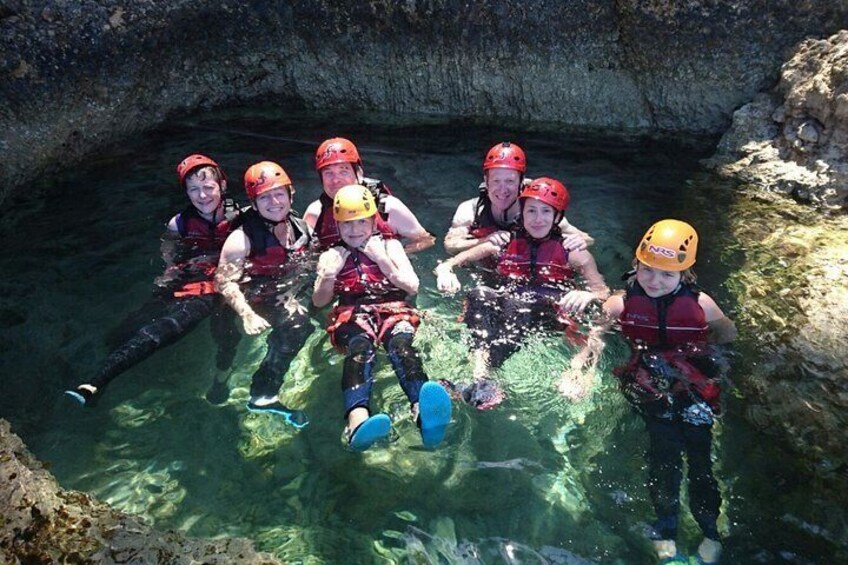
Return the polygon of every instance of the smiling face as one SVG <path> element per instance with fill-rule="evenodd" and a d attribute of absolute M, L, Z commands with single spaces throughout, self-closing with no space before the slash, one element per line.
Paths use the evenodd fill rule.
<path fill-rule="evenodd" d="M 517 199 L 521 185 L 521 175 L 518 171 L 511 169 L 495 168 L 489 170 L 486 175 L 485 179 L 487 190 L 493 209 L 497 212 L 501 212 L 509 208 Z"/>
<path fill-rule="evenodd" d="M 339 189 L 347 185 L 356 184 L 358 181 L 356 171 L 353 165 L 347 162 L 332 164 L 322 168 L 319 172 L 322 184 L 325 193 L 330 199 L 334 198 Z"/>
<path fill-rule="evenodd" d="M 542 239 L 548 236 L 554 225 L 557 213 L 555 209 L 551 206 L 534 198 L 525 198 L 522 218 L 524 228 L 531 237 L 535 239 Z"/>
<path fill-rule="evenodd" d="M 645 291 L 648 296 L 652 298 L 658 298 L 671 293 L 677 288 L 681 281 L 682 273 L 678 271 L 667 271 L 651 267 L 639 261 L 637 265 L 636 280 Z"/>
<path fill-rule="evenodd" d="M 266 219 L 273 222 L 280 222 L 286 219 L 291 209 L 291 201 L 288 190 L 283 187 L 278 187 L 261 193 L 254 201 L 254 206 L 261 216 Z"/>
<path fill-rule="evenodd" d="M 374 232 L 375 220 L 374 216 L 366 218 L 338 222 L 339 233 L 341 238 L 348 247 L 355 249 L 362 248 Z"/>
<path fill-rule="evenodd" d="M 210 168 L 206 167 L 185 178 L 186 193 L 191 203 L 198 211 L 203 216 L 209 220 L 222 203 L 222 188 L 221 184 L 212 173 Z"/>

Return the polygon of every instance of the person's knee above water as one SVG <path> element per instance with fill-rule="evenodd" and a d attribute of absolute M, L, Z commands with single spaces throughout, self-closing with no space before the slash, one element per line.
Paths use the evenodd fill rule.
<path fill-rule="evenodd" d="M 736 328 L 711 297 L 697 289 L 693 269 L 697 252 L 698 236 L 692 225 L 676 220 L 664 220 L 652 225 L 635 251 L 635 272 L 629 273 L 625 292 L 613 295 L 603 304 L 605 323 L 595 329 L 586 349 L 575 357 L 571 375 L 564 375 L 561 387 L 570 388 L 574 374 L 594 367 L 603 348 L 602 333 L 617 320 L 633 352 L 627 364 L 615 370 L 622 392 L 645 419 L 650 441 L 649 462 L 650 492 L 657 518 L 651 535 L 659 557 L 666 562 L 688 562 L 677 553 L 676 541 L 683 453 L 687 456 L 689 468 L 689 506 L 704 536 L 695 557 L 702 563 L 718 563 L 721 547 L 717 524 L 721 502 L 710 459 L 712 423 L 720 408 L 720 382 L 727 365 L 722 354 L 715 346 L 735 340 Z"/>
<path fill-rule="evenodd" d="M 516 226 L 520 219 L 519 192 L 533 181 L 525 177 L 527 162 L 525 152 L 516 144 L 509 142 L 502 142 L 492 147 L 487 153 L 483 161 L 483 180 L 479 187 L 479 195 L 460 204 L 455 213 L 450 228 L 445 237 L 444 245 L 447 252 L 453 255 L 487 241 L 498 244 L 504 243 L 508 240 L 510 231 Z M 575 228 L 563 216 L 558 225 L 564 235 L 563 244 L 568 250 L 584 250 L 592 240 L 587 234 Z"/>
<path fill-rule="evenodd" d="M 302 277 L 311 240 L 311 231 L 306 223 L 291 214 L 293 187 L 287 173 L 276 163 L 265 161 L 252 165 L 245 173 L 244 181 L 251 208 L 243 214 L 242 226 L 231 234 L 224 244 L 215 277 L 216 287 L 241 320 L 247 335 L 257 335 L 271 328 L 266 356 L 253 378 L 248 408 L 254 411 L 265 411 L 280 414 L 295 426 L 305 425 L 305 418 L 301 412 L 290 410 L 279 401 L 278 392 L 290 363 L 308 336 L 311 327 L 297 299 L 296 284 Z M 293 284 L 290 292 L 282 293 L 279 288 Z"/>
<path fill-rule="evenodd" d="M 378 207 L 377 228 L 383 234 L 408 239 L 408 251 L 417 251 L 431 246 L 435 240 L 422 226 L 416 217 L 402 201 L 392 194 L 382 181 L 365 177 L 362 161 L 358 150 L 352 142 L 343 138 L 331 138 L 320 144 L 315 155 L 315 167 L 322 185 L 323 194 L 307 207 L 304 218 L 313 229 L 320 249 L 325 250 L 340 242 L 338 230 L 332 211 L 333 200 L 336 193 L 346 185 L 358 184 L 367 187 L 373 194 Z"/>
<path fill-rule="evenodd" d="M 443 292 L 454 293 L 461 289 L 461 284 L 453 271 L 454 267 L 490 258 L 495 259 L 495 270 L 501 290 L 497 294 L 500 304 L 489 308 L 488 315 L 477 315 L 470 307 L 477 301 L 471 300 L 465 318 L 472 330 L 478 329 L 481 336 L 474 345 L 489 349 L 493 355 L 492 363 L 495 367 L 518 348 L 520 338 L 547 319 L 558 320 L 569 330 L 568 314 L 581 314 L 591 301 L 607 299 L 609 291 L 589 251 L 570 251 L 565 248 L 559 226 L 569 202 L 568 189 L 556 179 L 539 178 L 524 188 L 519 197 L 520 221 L 505 243 L 486 241 L 443 262 L 435 270 L 438 289 Z M 547 311 L 549 316 L 536 315 L 522 322 L 512 314 L 520 309 L 543 314 Z M 589 286 L 587 291 L 576 287 L 575 274 L 580 274 Z M 530 302 L 532 308 L 510 308 L 510 301 Z M 476 328 L 476 324 L 482 320 L 489 320 L 489 327 Z"/>
<path fill-rule="evenodd" d="M 227 177 L 216 161 L 206 155 L 192 154 L 180 161 L 176 168 L 178 186 L 187 196 L 190 204 L 167 223 L 166 228 L 174 237 L 163 237 L 162 256 L 166 264 L 165 272 L 156 279 L 156 302 L 161 314 L 138 330 L 125 342 L 108 356 L 98 373 L 90 380 L 65 393 L 85 405 L 91 405 L 93 399 L 103 392 L 104 388 L 118 376 L 162 348 L 173 343 L 185 335 L 217 307 L 211 276 L 217 262 L 220 248 L 228 234 L 238 225 L 239 211 L 232 201 L 226 198 Z M 234 344 L 220 344 L 231 349 Z"/>
<path fill-rule="evenodd" d="M 419 281 L 400 242 L 396 239 L 385 239 L 377 228 L 377 203 L 369 190 L 361 185 L 349 185 L 339 189 L 334 198 L 332 212 L 337 222 L 341 243 L 323 252 L 319 259 L 313 297 L 314 306 L 323 307 L 338 299 L 338 303 L 331 312 L 329 330 L 334 345 L 346 352 L 342 380 L 348 444 L 355 449 L 361 450 L 388 436 L 391 423 L 385 414 L 371 415 L 370 401 L 376 348 L 382 343 L 418 423 L 425 447 L 434 447 L 441 442 L 450 419 L 450 401 L 446 393 L 438 384 L 429 382 L 412 342 L 419 319 L 417 311 L 407 300 L 418 292 Z"/>

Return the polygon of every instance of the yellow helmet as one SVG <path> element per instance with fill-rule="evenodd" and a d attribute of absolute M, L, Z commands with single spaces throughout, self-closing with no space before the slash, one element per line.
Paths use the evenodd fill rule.
<path fill-rule="evenodd" d="M 683 271 L 694 265 L 696 259 L 698 239 L 697 233 L 691 225 L 682 221 L 667 218 L 656 223 L 645 233 L 636 251 L 636 258 L 644 264 L 657 269 L 668 271 Z"/>
<path fill-rule="evenodd" d="M 337 222 L 354 220 L 368 218 L 376 215 L 377 211 L 376 203 L 373 195 L 369 189 L 361 185 L 355 184 L 343 186 L 335 195 L 333 207 L 333 216 Z"/>

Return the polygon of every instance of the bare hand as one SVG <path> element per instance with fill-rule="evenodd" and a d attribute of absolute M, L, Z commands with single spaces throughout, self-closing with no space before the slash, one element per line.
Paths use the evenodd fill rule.
<path fill-rule="evenodd" d="M 376 263 L 380 264 L 389 260 L 386 248 L 386 242 L 379 236 L 375 235 L 375 236 L 370 237 L 361 250 L 367 257 Z"/>
<path fill-rule="evenodd" d="M 595 295 L 591 292 L 582 290 L 572 290 L 565 295 L 560 302 L 561 307 L 570 313 L 575 314 L 582 314 L 586 307 L 595 299 Z"/>
<path fill-rule="evenodd" d="M 501 230 L 493 233 L 486 237 L 484 241 L 487 241 L 499 247 L 503 247 L 510 241 L 511 235 L 509 231 Z"/>
<path fill-rule="evenodd" d="M 570 233 L 568 234 L 564 234 L 562 244 L 564 248 L 570 251 L 583 251 L 587 249 L 588 245 L 585 239 L 580 234 L 574 233 Z"/>
<path fill-rule="evenodd" d="M 271 327 L 268 321 L 254 312 L 249 312 L 242 319 L 245 332 L 249 335 L 257 335 L 270 328 Z"/>
<path fill-rule="evenodd" d="M 450 295 L 454 294 L 461 289 L 461 285 L 456 275 L 449 269 L 436 269 L 437 281 L 437 287 L 439 291 Z"/>
<path fill-rule="evenodd" d="M 585 398 L 589 391 L 589 380 L 586 375 L 571 369 L 566 369 L 563 373 L 557 384 L 557 388 L 560 394 L 568 400 L 576 402 Z"/>
<path fill-rule="evenodd" d="M 322 278 L 335 278 L 343 267 L 351 251 L 341 247 L 333 247 L 321 254 L 318 262 L 317 269 L 318 276 Z"/>

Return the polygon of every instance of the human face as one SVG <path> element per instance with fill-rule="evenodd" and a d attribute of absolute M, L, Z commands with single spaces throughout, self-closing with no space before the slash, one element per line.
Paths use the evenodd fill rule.
<path fill-rule="evenodd" d="M 203 217 L 211 218 L 221 204 L 222 198 L 222 188 L 218 181 L 210 174 L 201 171 L 186 178 L 186 193 L 191 203 Z"/>
<path fill-rule="evenodd" d="M 355 169 L 351 163 L 337 163 L 326 166 L 319 171 L 321 178 L 323 188 L 328 197 L 333 198 L 340 188 L 352 184 L 356 184 L 358 180 Z"/>
<path fill-rule="evenodd" d="M 523 225 L 528 234 L 535 239 L 542 239 L 548 236 L 553 227 L 556 216 L 556 211 L 553 207 L 534 198 L 526 198 L 524 203 L 523 212 Z"/>
<path fill-rule="evenodd" d="M 287 188 L 282 187 L 278 187 L 273 189 L 263 192 L 255 199 L 254 206 L 261 216 L 270 221 L 275 222 L 280 222 L 286 219 L 291 209 L 291 202 Z"/>
<path fill-rule="evenodd" d="M 648 296 L 652 298 L 658 298 L 670 294 L 677 288 L 680 283 L 682 274 L 676 271 L 667 271 L 651 267 L 641 262 L 637 263 L 636 280 L 645 291 Z"/>
<path fill-rule="evenodd" d="M 374 232 L 374 216 L 367 218 L 338 222 L 339 233 L 341 238 L 348 247 L 355 249 L 362 248 Z"/>
<path fill-rule="evenodd" d="M 497 168 L 488 170 L 486 177 L 486 183 L 488 195 L 493 207 L 497 211 L 503 211 L 509 208 L 517 199 L 520 187 L 521 175 L 518 171 L 510 169 Z"/>

